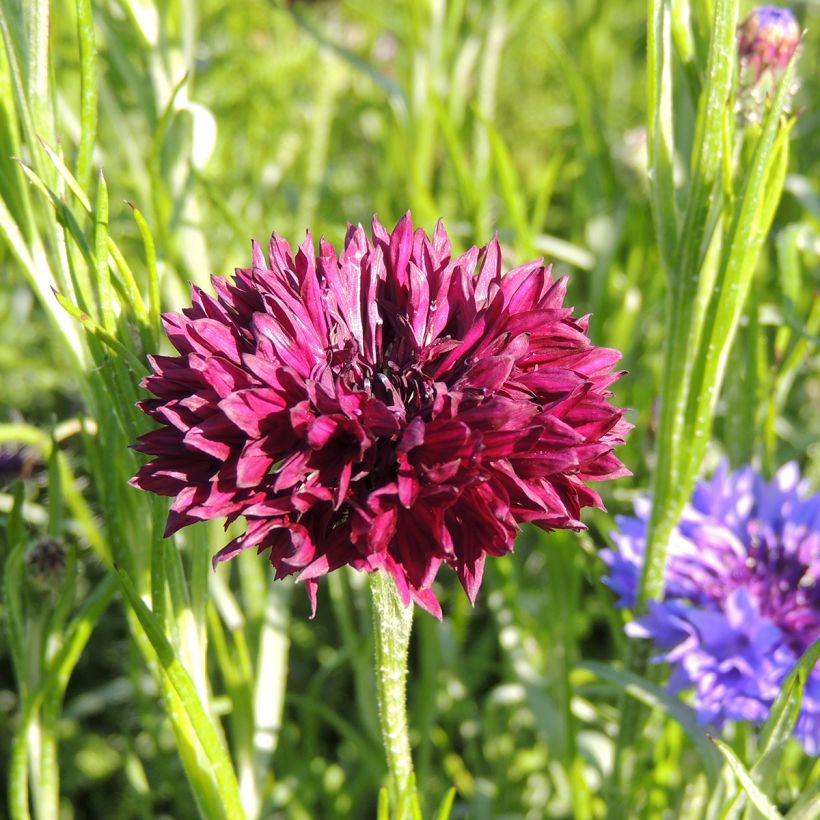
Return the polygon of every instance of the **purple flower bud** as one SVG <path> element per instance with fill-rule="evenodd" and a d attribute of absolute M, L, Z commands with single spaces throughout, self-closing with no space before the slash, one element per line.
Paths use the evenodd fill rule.
<path fill-rule="evenodd" d="M 781 71 L 785 68 L 800 42 L 801 33 L 797 20 L 789 9 L 772 6 L 763 6 L 751 12 L 738 28 L 738 46 L 742 69 L 752 66 L 756 80 L 765 70 Z"/>

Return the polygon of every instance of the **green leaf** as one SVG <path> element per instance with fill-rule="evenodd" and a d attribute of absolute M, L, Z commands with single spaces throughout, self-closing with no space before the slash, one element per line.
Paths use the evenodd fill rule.
<path fill-rule="evenodd" d="M 390 820 L 389 794 L 386 787 L 382 786 L 379 791 L 378 797 L 377 820 Z"/>
<path fill-rule="evenodd" d="M 614 684 L 633 698 L 652 708 L 656 708 L 679 723 L 692 740 L 703 761 L 704 769 L 712 787 L 717 783 L 720 772 L 720 759 L 708 741 L 708 736 L 698 721 L 695 710 L 683 703 L 680 699 L 640 676 L 625 670 L 615 669 L 606 664 L 594 661 L 583 661 L 576 666 L 593 673 L 597 676 Z"/>
<path fill-rule="evenodd" d="M 768 798 L 755 783 L 750 773 L 743 764 L 728 744 L 710 734 L 709 738 L 723 755 L 744 791 L 753 804 L 763 815 L 768 820 L 783 820 L 782 816 Z"/>
<path fill-rule="evenodd" d="M 815 820 L 820 814 L 820 778 L 818 778 L 803 792 L 787 814 L 785 815 L 786 820 Z"/>
<path fill-rule="evenodd" d="M 122 283 L 127 299 L 141 325 L 146 326 L 148 319 L 147 310 L 132 271 L 119 247 L 110 235 L 106 235 L 107 252 L 111 255 L 122 278 Z M 42 138 L 38 137 L 41 146 L 51 161 L 60 176 L 77 198 L 84 210 L 90 215 L 94 215 L 90 202 L 79 182 L 70 171 L 61 158 Z M 52 192 L 46 189 L 46 193 L 59 213 L 67 212 L 73 215 L 70 209 Z M 81 247 L 87 246 L 84 236 L 80 240 L 77 234 L 83 235 L 78 231 L 71 230 Z M 22 168 L 33 182 L 38 183 L 33 172 L 21 163 Z M 88 253 L 84 253 L 89 261 L 90 267 L 97 268 L 96 264 Z M 45 187 L 40 181 L 41 190 Z M 106 211 L 107 209 L 107 191 L 106 193 Z"/>
<path fill-rule="evenodd" d="M 93 149 L 96 140 L 97 126 L 98 87 L 96 57 L 96 48 L 91 0 L 77 0 L 76 5 L 78 37 L 80 50 L 80 75 L 81 79 L 80 118 L 81 132 L 77 158 L 77 177 L 81 184 L 87 183 Z"/>
<path fill-rule="evenodd" d="M 86 331 L 101 341 L 113 351 L 119 354 L 132 371 L 140 376 L 146 375 L 148 371 L 145 365 L 115 337 L 98 324 L 88 315 L 55 290 L 55 295 L 60 305 L 70 314 L 80 322 Z"/>
<path fill-rule="evenodd" d="M 652 0 L 648 16 L 647 49 L 647 98 L 649 105 L 647 116 L 647 129 L 650 178 L 651 203 L 661 258 L 668 274 L 672 276 L 678 237 L 677 212 L 674 183 L 674 144 L 671 28 L 672 15 L 670 0 Z"/>
<path fill-rule="evenodd" d="M 114 567 L 123 591 L 156 655 L 163 673 L 167 678 L 184 709 L 186 717 L 194 731 L 218 788 L 225 813 L 230 818 L 240 818 L 244 817 L 237 783 L 230 757 L 223 744 L 211 719 L 204 709 L 191 679 L 175 653 L 173 648 L 157 622 L 156 618 L 140 597 L 130 578 L 120 568 Z M 177 719 L 175 715 L 171 715 L 172 721 Z"/>
<path fill-rule="evenodd" d="M 9 806 L 14 820 L 24 820 L 29 817 L 28 802 L 28 730 L 46 699 L 62 700 L 71 675 L 96 624 L 113 598 L 116 588 L 113 576 L 107 576 L 87 599 L 67 628 L 61 647 L 49 664 L 35 691 L 24 701 L 21 719 L 16 729 L 12 745 L 11 762 L 9 768 Z"/>
<path fill-rule="evenodd" d="M 110 272 L 108 264 L 108 193 L 104 176 L 101 169 L 99 173 L 95 217 L 95 243 L 96 277 L 99 301 L 103 326 L 108 333 L 113 334 L 116 328 L 114 315 L 113 296 L 111 288 Z"/>
<path fill-rule="evenodd" d="M 726 239 L 721 265 L 714 285 L 717 295 L 710 304 L 704 321 L 699 351 L 692 374 L 690 395 L 686 415 L 687 438 L 691 443 L 687 474 L 694 476 L 699 469 L 708 441 L 708 436 L 729 353 L 749 290 L 761 247 L 768 232 L 774 206 L 766 201 L 766 193 L 774 172 L 774 183 L 780 180 L 781 190 L 783 169 L 777 165 L 778 147 L 787 136 L 788 127 L 779 132 L 781 116 L 793 82 L 796 60 L 795 54 L 784 72 L 774 101 L 766 116 L 740 202 L 736 208 L 734 220 Z"/>
<path fill-rule="evenodd" d="M 765 788 L 774 787 L 774 779 L 778 770 L 783 748 L 792 737 L 800 712 L 804 687 L 813 670 L 820 659 L 820 640 L 813 643 L 803 654 L 782 684 L 781 689 L 761 733 L 758 758 L 752 769 L 752 774 L 757 782 Z"/>
<path fill-rule="evenodd" d="M 149 225 L 140 211 L 134 204 L 128 203 L 131 209 L 143 242 L 148 274 L 148 318 L 156 343 L 160 327 L 160 319 L 161 305 L 157 264 L 157 257 L 155 245 Z"/>
<path fill-rule="evenodd" d="M 445 795 L 440 804 L 436 812 L 435 817 L 436 820 L 449 820 L 456 795 L 456 791 L 455 787 L 451 787 Z"/>
<path fill-rule="evenodd" d="M 23 517 L 23 508 L 25 501 L 24 486 L 22 481 L 17 481 L 14 490 L 14 500 L 7 526 L 8 551 L 3 570 L 3 584 L 6 626 L 11 654 L 11 658 L 21 695 L 24 699 L 27 693 L 26 678 L 26 659 L 23 610 L 21 592 L 23 584 L 23 561 L 27 544 L 26 532 Z"/>
<path fill-rule="evenodd" d="M 659 599 L 664 589 L 663 573 L 668 537 L 677 520 L 680 510 L 694 483 L 694 476 L 684 470 L 689 464 L 688 449 L 692 441 L 685 436 L 686 406 L 691 391 L 690 378 L 696 350 L 693 341 L 699 337 L 699 317 L 695 309 L 695 299 L 701 270 L 715 222 L 711 215 L 718 213 L 721 163 L 724 143 L 724 120 L 732 113 L 727 111 L 726 101 L 729 97 L 735 56 L 735 30 L 739 0 L 717 0 L 704 89 L 696 131 L 693 138 L 692 179 L 686 195 L 687 203 L 677 246 L 672 286 L 667 297 L 667 322 L 657 454 L 658 458 L 652 491 L 653 503 L 644 565 L 638 592 L 638 608 L 642 611 L 648 600 Z M 655 111 L 658 101 L 652 99 L 648 105 Z"/>

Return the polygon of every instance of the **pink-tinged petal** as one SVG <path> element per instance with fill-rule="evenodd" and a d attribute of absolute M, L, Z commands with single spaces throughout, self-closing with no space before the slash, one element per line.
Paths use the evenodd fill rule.
<path fill-rule="evenodd" d="M 334 509 L 338 510 L 346 498 L 352 475 L 352 463 L 348 461 L 343 464 L 338 476 L 337 482 L 336 501 L 335 499 Z"/>
<path fill-rule="evenodd" d="M 433 246 L 436 256 L 435 261 L 437 265 L 442 266 L 446 265 L 449 260 L 451 253 L 451 244 L 442 219 L 439 219 L 435 227 L 433 241 Z"/>
<path fill-rule="evenodd" d="M 220 356 L 203 357 L 197 354 L 191 354 L 188 359 L 191 369 L 201 373 L 202 380 L 212 388 L 219 397 L 223 398 L 235 391 L 253 386 L 255 380 L 241 367 Z"/>
<path fill-rule="evenodd" d="M 282 525 L 276 520 L 263 520 L 257 519 L 248 521 L 248 525 L 245 533 L 235 538 L 227 545 L 215 554 L 212 560 L 214 568 L 220 563 L 231 558 L 249 548 L 256 547 L 272 530 Z"/>
<path fill-rule="evenodd" d="M 429 613 L 440 621 L 442 620 L 442 612 L 440 604 L 435 595 L 431 589 L 413 589 L 411 592 L 413 601 L 418 604 Z"/>
<path fill-rule="evenodd" d="M 480 271 L 475 283 L 474 299 L 477 305 L 485 305 L 489 302 L 491 285 L 501 284 L 501 251 L 496 235 L 483 250 L 483 257 Z"/>
<path fill-rule="evenodd" d="M 130 446 L 134 451 L 156 456 L 168 456 L 172 457 L 178 454 L 182 446 L 183 434 L 174 427 L 164 427 L 149 432 L 138 437 L 137 442 Z"/>
<path fill-rule="evenodd" d="M 252 320 L 252 329 L 258 344 L 262 340 L 268 340 L 274 349 L 276 358 L 284 365 L 293 369 L 300 377 L 305 378 L 309 377 L 317 362 L 316 358 L 300 344 L 299 338 L 291 335 L 281 323 L 268 314 L 260 313 L 255 313 Z"/>
<path fill-rule="evenodd" d="M 494 329 L 497 321 L 501 314 L 502 305 L 500 301 L 494 301 L 490 308 L 479 316 L 464 337 L 460 346 L 448 354 L 436 368 L 432 375 L 434 379 L 439 380 L 452 369 L 457 362 L 473 358 L 478 354 L 482 347 L 488 343 L 488 338 L 494 338 Z"/>
<path fill-rule="evenodd" d="M 285 274 L 291 273 L 295 267 L 291 249 L 289 243 L 283 238 L 274 232 L 271 236 L 269 244 L 269 253 L 270 269 Z M 255 267 L 266 268 L 264 264 L 258 265 L 254 264 Z"/>
<path fill-rule="evenodd" d="M 407 464 L 400 466 L 398 471 L 397 478 L 398 497 L 400 502 L 404 507 L 409 509 L 413 504 L 418 494 L 420 487 L 414 470 Z"/>
<path fill-rule="evenodd" d="M 472 366 L 457 383 L 457 387 L 479 389 L 490 391 L 496 391 L 502 387 L 508 379 L 515 363 L 512 357 L 489 357 L 481 359 Z"/>
<path fill-rule="evenodd" d="M 317 450 L 322 448 L 332 437 L 340 426 L 337 420 L 327 416 L 323 416 L 315 419 L 311 425 L 307 436 L 307 440 L 310 447 Z"/>
<path fill-rule="evenodd" d="M 535 448 L 540 440 L 543 431 L 543 427 L 532 427 L 515 430 L 494 430 L 483 433 L 481 439 L 481 459 L 486 460 L 491 460 L 499 458 L 506 458 L 517 452 L 525 452 Z"/>
<path fill-rule="evenodd" d="M 223 461 L 229 457 L 232 449 L 239 441 L 235 426 L 223 416 L 219 414 L 215 414 L 189 429 L 183 439 L 185 446 L 194 449 Z"/>
<path fill-rule="evenodd" d="M 506 310 L 511 314 L 528 311 L 538 307 L 550 280 L 549 269 L 545 269 L 540 259 L 509 271 L 502 279 L 501 288 L 505 300 Z"/>
<path fill-rule="evenodd" d="M 570 393 L 585 384 L 584 378 L 573 370 L 557 367 L 544 369 L 522 374 L 515 378 L 515 382 L 531 391 L 540 397 L 548 398 L 555 398 Z"/>
<path fill-rule="evenodd" d="M 460 421 L 453 420 L 433 421 L 426 426 L 424 442 L 413 456 L 419 458 L 423 463 L 432 464 L 469 456 L 472 452 L 474 447 L 469 426 Z"/>
<path fill-rule="evenodd" d="M 461 583 L 470 601 L 474 605 L 483 577 L 486 555 L 482 548 L 476 544 L 468 553 L 460 556 L 456 563 L 455 568 Z"/>
<path fill-rule="evenodd" d="M 408 311 L 410 326 L 417 344 L 419 347 L 423 344 L 427 328 L 428 312 L 430 304 L 430 297 L 428 279 L 427 275 L 412 262 L 409 262 L 409 294 Z"/>
<path fill-rule="evenodd" d="M 393 438 L 398 435 L 401 429 L 397 415 L 388 408 L 383 402 L 373 399 L 369 399 L 362 405 L 360 420 L 362 424 L 369 433 L 375 437 Z"/>
<path fill-rule="evenodd" d="M 413 228 L 410 213 L 408 212 L 399 220 L 390 237 L 389 252 L 389 263 L 392 280 L 397 293 L 409 286 L 409 277 L 408 266 L 413 246 Z"/>
<path fill-rule="evenodd" d="M 424 442 L 425 430 L 425 425 L 420 417 L 415 417 L 410 423 L 405 430 L 397 449 L 398 454 L 404 454 L 419 446 Z"/>
<path fill-rule="evenodd" d="M 300 296 L 318 338 L 326 344 L 328 329 L 321 288 L 318 280 L 314 246 L 310 231 L 308 231 L 305 241 L 300 247 L 295 260 L 296 271 L 300 284 Z"/>
<path fill-rule="evenodd" d="M 259 441 L 249 441 L 242 451 L 237 461 L 236 471 L 237 487 L 248 488 L 258 487 L 273 464 L 275 459 L 264 450 L 264 443 Z"/>
<path fill-rule="evenodd" d="M 269 388 L 251 388 L 237 391 L 219 401 L 218 407 L 232 423 L 249 436 L 259 438 L 267 421 L 272 416 L 286 411 L 286 405 L 278 393 Z"/>
<path fill-rule="evenodd" d="M 239 364 L 241 355 L 241 346 L 232 325 L 226 325 L 212 319 L 199 319 L 187 323 L 187 330 L 188 338 L 195 344 L 195 352 L 210 354 L 220 354 Z"/>
<path fill-rule="evenodd" d="M 556 450 L 547 452 L 525 453 L 516 453 L 508 459 L 518 475 L 525 479 L 535 479 L 570 471 L 576 471 L 579 466 L 578 458 L 573 449 L 569 448 L 565 450 Z"/>
<path fill-rule="evenodd" d="M 600 456 L 594 460 L 583 465 L 582 476 L 585 480 L 608 480 L 631 475 L 631 471 L 627 468 L 611 452 Z"/>
<path fill-rule="evenodd" d="M 267 267 L 267 263 L 263 252 L 259 244 L 256 240 L 252 240 L 252 261 L 253 267 L 263 269 Z"/>
<path fill-rule="evenodd" d="M 308 454 L 303 452 L 297 451 L 291 456 L 283 461 L 278 470 L 273 488 L 275 492 L 279 493 L 294 486 L 302 480 L 306 472 L 305 466 L 308 459 Z"/>
<path fill-rule="evenodd" d="M 462 464 L 462 459 L 458 459 L 451 461 L 442 463 L 438 463 L 432 466 L 421 466 L 418 473 L 428 482 L 438 484 L 448 482 L 456 476 L 461 468 Z"/>

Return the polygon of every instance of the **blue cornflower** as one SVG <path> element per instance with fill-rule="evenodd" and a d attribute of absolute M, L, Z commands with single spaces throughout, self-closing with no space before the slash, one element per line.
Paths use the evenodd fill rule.
<path fill-rule="evenodd" d="M 694 703 L 701 721 L 720 727 L 728 720 L 764 722 L 784 680 L 801 655 L 820 635 L 820 494 L 808 496 L 796 464 L 786 464 L 769 483 L 749 466 L 732 473 L 724 462 L 709 481 L 700 482 L 671 537 L 665 574 L 666 590 L 663 601 L 650 603 L 648 614 L 626 625 L 629 636 L 651 639 L 661 652 L 654 660 L 673 665 L 669 686 L 675 692 L 694 689 Z M 649 500 L 641 499 L 635 505 L 636 517 L 617 517 L 618 531 L 612 534 L 616 549 L 601 553 L 610 573 L 605 582 L 619 595 L 618 606 L 632 608 L 635 602 L 651 508 Z M 795 734 L 809 754 L 820 754 L 820 666 L 808 678 Z"/>

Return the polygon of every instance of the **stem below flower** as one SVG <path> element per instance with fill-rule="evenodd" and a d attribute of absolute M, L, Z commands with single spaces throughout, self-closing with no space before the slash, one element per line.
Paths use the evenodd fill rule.
<path fill-rule="evenodd" d="M 413 767 L 408 732 L 406 700 L 407 658 L 414 606 L 405 607 L 393 578 L 383 571 L 377 571 L 370 574 L 370 584 L 373 602 L 374 636 L 378 703 L 381 728 L 390 781 L 390 789 L 396 805 L 406 791 L 413 772 Z"/>

